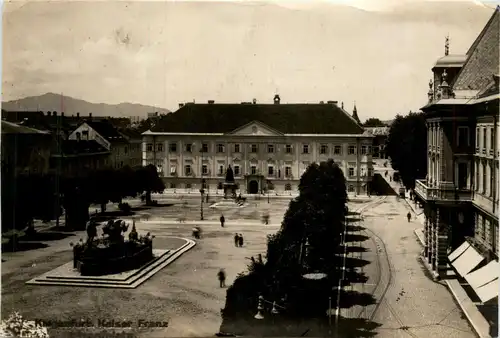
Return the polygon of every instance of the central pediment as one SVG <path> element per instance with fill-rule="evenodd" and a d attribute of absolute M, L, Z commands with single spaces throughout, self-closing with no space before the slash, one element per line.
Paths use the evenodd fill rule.
<path fill-rule="evenodd" d="M 259 121 L 253 121 L 246 124 L 226 134 L 232 135 L 245 136 L 279 136 L 284 134 L 277 130 L 270 127 Z"/>

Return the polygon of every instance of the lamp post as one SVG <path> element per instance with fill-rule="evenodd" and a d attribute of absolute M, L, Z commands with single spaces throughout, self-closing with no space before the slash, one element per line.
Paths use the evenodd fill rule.
<path fill-rule="evenodd" d="M 204 191 L 203 186 L 200 190 L 201 199 L 200 210 L 200 219 L 203 220 L 204 220 L 203 209 L 203 203 Z"/>
<path fill-rule="evenodd" d="M 270 203 L 270 187 L 271 183 L 270 180 L 267 180 L 267 203 Z"/>

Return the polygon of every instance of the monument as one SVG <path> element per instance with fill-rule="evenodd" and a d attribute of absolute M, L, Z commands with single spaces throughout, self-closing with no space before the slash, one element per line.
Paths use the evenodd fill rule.
<path fill-rule="evenodd" d="M 70 243 L 73 248 L 73 267 L 79 271 L 82 276 L 95 276 L 113 274 L 139 268 L 154 259 L 152 242 L 154 237 L 148 233 L 144 236 L 139 236 L 134 225 L 132 230 L 129 235 L 129 240 L 125 240 L 122 234 L 126 232 L 128 227 L 123 220 L 110 220 L 103 228 L 103 233 L 102 237 L 97 237 L 97 233 L 96 224 L 91 220 L 87 227 L 87 241 L 83 242 L 82 240 L 74 245 Z"/>
<path fill-rule="evenodd" d="M 228 199 L 228 194 L 232 199 L 236 199 L 236 193 L 237 185 L 234 180 L 234 174 L 232 169 L 230 165 L 229 165 L 226 171 L 226 175 L 224 185 L 223 183 L 224 195 L 224 199 Z"/>

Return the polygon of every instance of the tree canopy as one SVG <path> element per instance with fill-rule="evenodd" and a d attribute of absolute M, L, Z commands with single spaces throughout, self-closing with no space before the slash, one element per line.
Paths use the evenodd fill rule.
<path fill-rule="evenodd" d="M 386 152 L 390 158 L 392 167 L 399 172 L 402 181 L 405 187 L 413 189 L 415 186 L 415 179 L 424 178 L 427 174 L 427 130 L 424 113 L 410 113 L 405 116 L 397 115 L 390 128 L 386 148 Z"/>
<path fill-rule="evenodd" d="M 379 119 L 377 118 L 369 118 L 364 122 L 363 126 L 366 127 L 382 127 L 386 125 L 386 124 Z"/>

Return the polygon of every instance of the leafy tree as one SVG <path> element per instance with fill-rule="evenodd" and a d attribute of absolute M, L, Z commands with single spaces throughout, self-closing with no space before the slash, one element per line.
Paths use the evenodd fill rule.
<path fill-rule="evenodd" d="M 137 180 L 137 186 L 140 192 L 145 192 L 145 198 L 146 204 L 152 204 L 151 195 L 153 193 L 162 193 L 165 189 L 165 185 L 159 176 L 156 167 L 151 164 L 145 167 L 140 167 L 135 170 L 135 180 Z"/>
<path fill-rule="evenodd" d="M 376 118 L 368 118 L 363 125 L 366 127 L 382 127 L 386 125 L 380 120 L 381 119 Z"/>
<path fill-rule="evenodd" d="M 386 152 L 390 158 L 393 169 L 398 170 L 404 186 L 411 189 L 415 188 L 415 179 L 424 178 L 427 173 L 427 131 L 424 113 L 410 113 L 405 116 L 397 115 L 390 128 L 386 148 Z"/>

